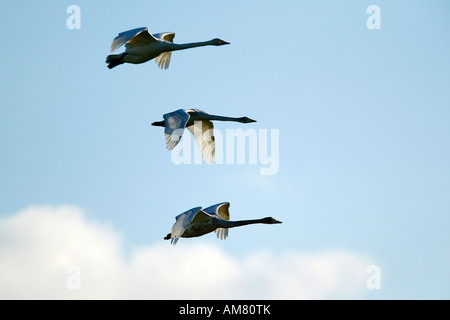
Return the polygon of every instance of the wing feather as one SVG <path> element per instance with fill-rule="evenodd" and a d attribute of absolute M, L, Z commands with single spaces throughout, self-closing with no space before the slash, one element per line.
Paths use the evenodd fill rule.
<path fill-rule="evenodd" d="M 163 69 L 167 69 L 169 66 L 172 52 L 170 51 L 168 52 L 164 52 L 160 54 L 160 55 L 156 57 L 155 61 L 158 65 L 159 68 Z M 175 33 L 171 32 L 165 32 L 167 33 L 162 33 L 152 34 L 155 38 L 159 39 L 173 43 L 173 40 L 175 36 Z"/>
<path fill-rule="evenodd" d="M 126 50 L 137 46 L 143 46 L 157 43 L 158 40 L 149 33 L 147 27 L 146 29 L 139 32 L 125 43 Z"/>
<path fill-rule="evenodd" d="M 166 32 L 164 33 L 159 33 L 153 34 L 153 37 L 173 43 L 173 40 L 175 36 L 175 33 L 171 32 Z"/>
<path fill-rule="evenodd" d="M 163 115 L 165 122 L 165 132 L 166 148 L 171 151 L 179 142 L 183 133 L 187 123 L 190 117 L 188 113 L 183 109 L 179 109 L 179 110 L 169 113 Z"/>
<path fill-rule="evenodd" d="M 118 35 L 113 41 L 111 47 L 111 52 L 115 51 L 117 49 L 123 45 L 131 41 L 131 43 L 135 43 L 140 41 L 144 41 L 145 39 L 150 42 L 156 41 L 156 39 L 148 33 L 148 28 L 144 27 L 140 27 L 142 28 L 138 28 L 126 31 L 118 34 Z M 136 37 L 138 38 L 134 39 L 132 39 Z"/>
<path fill-rule="evenodd" d="M 171 243 L 175 245 L 180 237 L 181 237 L 197 213 L 201 211 L 202 207 L 195 207 L 177 216 L 176 217 L 176 221 L 173 226 L 172 228 L 171 235 Z"/>
<path fill-rule="evenodd" d="M 155 62 L 157 63 L 159 68 L 164 69 L 168 69 L 170 63 L 172 51 L 168 52 L 164 52 L 159 55 L 155 58 Z"/>
<path fill-rule="evenodd" d="M 195 121 L 193 125 L 186 127 L 192 133 L 199 148 L 202 154 L 205 163 L 210 164 L 214 162 L 215 158 L 215 141 L 213 133 L 214 129 L 213 123 L 208 120 L 204 120 L 200 121 Z"/>
<path fill-rule="evenodd" d="M 229 210 L 230 203 L 228 202 L 224 202 L 209 207 L 204 209 L 203 211 L 207 212 L 207 213 L 216 215 L 223 219 L 228 221 L 230 219 Z M 222 239 L 226 239 L 228 235 L 228 228 L 217 228 L 215 231 L 217 235 L 218 238 Z"/>

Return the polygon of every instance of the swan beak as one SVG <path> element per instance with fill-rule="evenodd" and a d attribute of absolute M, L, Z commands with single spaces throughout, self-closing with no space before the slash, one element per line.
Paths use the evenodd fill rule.
<path fill-rule="evenodd" d="M 220 40 L 221 45 L 223 45 L 230 44 L 230 43 L 223 40 Z"/>
<path fill-rule="evenodd" d="M 256 120 L 250 119 L 249 120 L 250 123 L 254 122 L 258 122 Z"/>
<path fill-rule="evenodd" d="M 281 221 L 274 219 L 274 223 L 283 223 Z"/>

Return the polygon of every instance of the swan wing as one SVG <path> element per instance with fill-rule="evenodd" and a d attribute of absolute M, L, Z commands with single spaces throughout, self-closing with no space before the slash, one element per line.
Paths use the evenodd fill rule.
<path fill-rule="evenodd" d="M 213 231 L 216 233 L 218 239 L 219 237 L 221 240 L 225 240 L 228 236 L 228 228 L 217 228 L 217 229 Z"/>
<path fill-rule="evenodd" d="M 196 142 L 199 147 L 203 157 L 205 163 L 210 164 L 214 162 L 215 156 L 215 141 L 213 133 L 214 129 L 213 123 L 208 120 L 203 120 L 199 121 L 194 121 L 194 124 L 187 127 L 190 130 L 194 137 Z"/>
<path fill-rule="evenodd" d="M 165 33 L 159 33 L 153 34 L 153 37 L 173 43 L 173 40 L 175 36 L 175 33 L 171 32 L 167 32 Z"/>
<path fill-rule="evenodd" d="M 187 123 L 190 117 L 188 113 L 184 110 L 181 109 L 176 111 L 162 115 L 165 121 L 165 134 L 166 146 L 168 150 L 172 150 L 179 142 L 183 133 Z"/>
<path fill-rule="evenodd" d="M 161 69 L 167 69 L 169 66 L 172 52 L 170 51 L 168 52 L 164 52 L 160 54 L 160 55 L 156 57 L 155 61 Z M 153 34 L 154 37 L 161 40 L 167 41 L 173 43 L 173 40 L 175 36 L 175 33 L 171 32 L 167 32 L 165 33 L 161 33 Z"/>
<path fill-rule="evenodd" d="M 155 62 L 157 63 L 159 68 L 163 69 L 167 69 L 168 68 L 170 63 L 171 57 L 172 52 L 170 51 L 168 52 L 164 52 L 159 55 L 155 58 Z"/>
<path fill-rule="evenodd" d="M 210 221 L 212 218 L 212 216 L 201 209 L 194 215 L 191 221 L 191 224 L 205 222 Z"/>
<path fill-rule="evenodd" d="M 156 44 L 158 41 L 153 35 L 148 32 L 148 28 L 146 28 L 146 29 L 139 32 L 129 40 L 127 41 L 125 45 L 127 49 L 129 49 L 138 46 L 144 46 L 154 44 Z"/>
<path fill-rule="evenodd" d="M 182 213 L 177 216 L 176 217 L 176 221 L 172 228 L 171 235 L 171 242 L 175 245 L 180 237 L 181 237 L 192 221 L 197 213 L 201 211 L 202 207 L 196 207 Z"/>
<path fill-rule="evenodd" d="M 225 220 L 229 220 L 230 218 L 229 209 L 230 203 L 228 202 L 223 202 L 211 206 L 202 210 L 206 212 L 206 213 L 218 215 L 221 218 Z"/>
<path fill-rule="evenodd" d="M 205 212 L 211 214 L 217 215 L 221 218 L 228 221 L 230 219 L 229 210 L 230 203 L 228 202 L 224 202 L 209 207 L 204 209 Z M 228 235 L 228 229 L 226 228 L 217 228 L 215 231 L 218 238 L 222 239 L 226 239 Z"/>
<path fill-rule="evenodd" d="M 176 217 L 176 221 L 172 228 L 171 237 L 171 242 L 174 246 L 180 237 L 182 236 L 191 224 L 195 224 L 210 221 L 212 217 L 207 213 L 203 211 L 201 207 L 195 207 L 181 214 Z"/>
<path fill-rule="evenodd" d="M 111 53 L 117 49 L 124 44 L 126 44 L 127 48 L 130 44 L 132 46 L 140 43 L 139 45 L 147 43 L 152 43 L 158 41 L 152 35 L 148 33 L 148 28 L 142 27 L 123 32 L 118 35 L 113 41 L 111 47 Z"/>

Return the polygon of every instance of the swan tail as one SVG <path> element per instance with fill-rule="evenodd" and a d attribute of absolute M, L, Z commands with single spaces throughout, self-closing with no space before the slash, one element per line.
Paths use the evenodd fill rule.
<path fill-rule="evenodd" d="M 111 69 L 119 65 L 124 63 L 124 62 L 123 58 L 124 54 L 110 54 L 112 55 L 108 55 L 106 59 L 106 63 L 108 63 L 108 68 Z"/>

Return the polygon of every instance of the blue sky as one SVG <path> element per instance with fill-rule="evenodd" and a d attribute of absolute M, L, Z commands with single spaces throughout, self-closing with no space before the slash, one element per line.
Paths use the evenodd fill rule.
<path fill-rule="evenodd" d="M 0 236 L 0 280 L 9 279 L 17 256 L 27 257 L 27 243 L 33 241 L 42 249 L 47 236 L 63 244 L 56 252 L 65 252 L 66 261 L 51 270 L 46 262 L 49 252 L 33 255 L 26 263 L 51 278 L 54 273 L 65 274 L 66 263 L 81 265 L 81 271 L 96 268 L 94 263 L 72 247 L 92 231 L 92 237 L 108 247 L 124 269 L 151 266 L 155 278 L 161 279 L 169 264 L 184 261 L 206 261 L 217 254 L 235 272 L 228 275 L 244 298 L 258 297 L 255 283 L 239 283 L 245 272 L 267 274 L 271 271 L 290 275 L 276 285 L 281 291 L 292 279 L 299 287 L 289 287 L 287 298 L 450 299 L 449 289 L 450 135 L 450 42 L 449 1 L 279 1 L 157 1 L 50 1 L 46 4 L 21 1 L 4 1 L 0 4 L 2 47 L 2 63 L 0 121 L 0 230 L 11 230 Z M 274 175 L 260 175 L 261 164 L 175 165 L 165 147 L 162 129 L 149 124 L 161 120 L 164 113 L 192 106 L 217 115 L 248 116 L 259 121 L 250 125 L 216 123 L 216 130 L 236 129 L 279 130 L 279 171 Z M 161 71 L 153 61 L 138 65 L 125 64 L 109 71 L 104 61 L 112 40 L 119 32 L 147 25 L 152 32 L 176 32 L 174 43 L 201 41 L 218 37 L 232 43 L 228 46 L 197 48 L 173 53 L 169 69 Z M 210 234 L 198 239 L 181 239 L 175 249 L 163 240 L 179 213 L 196 206 L 206 206 L 229 200 L 231 219 L 245 219 L 272 216 L 284 222 L 280 225 L 234 228 L 225 242 Z M 379 265 L 382 274 L 380 290 L 367 290 L 364 276 L 355 280 L 351 277 L 369 265 Z M 65 288 L 48 293 L 37 279 L 32 292 L 40 297 L 59 298 L 91 297 L 86 285 L 73 297 Z M 81 29 L 68 30 L 66 8 L 74 3 L 81 9 Z M 368 30 L 366 8 L 373 3 L 381 9 L 381 29 Z M 0 289 L 1 298 L 33 296 L 26 284 L 16 290 Z M 127 297 L 160 298 L 150 289 L 131 287 Z M 208 282 L 196 292 L 183 291 L 178 297 L 211 297 Z M 324 274 L 306 266 L 314 259 L 332 268 Z M 322 278 L 354 280 L 323 288 Z M 40 216 L 32 238 L 24 227 Z M 25 269 L 18 282 L 28 284 L 30 271 Z M 186 264 L 188 275 L 198 272 L 194 264 Z M 77 221 L 73 230 L 59 218 Z M 268 289 L 265 298 L 280 298 Z M 232 291 L 218 298 L 235 298 Z M 108 234 L 111 244 L 98 234 Z M 68 231 L 53 234 L 54 228 Z M 317 279 L 307 286 L 306 279 Z M 101 291 L 94 297 L 105 297 Z"/>

